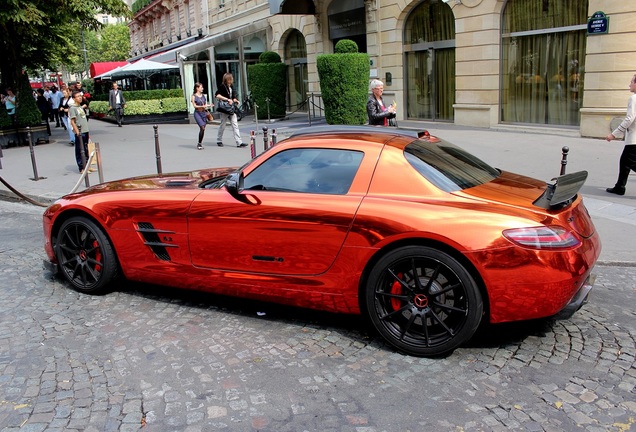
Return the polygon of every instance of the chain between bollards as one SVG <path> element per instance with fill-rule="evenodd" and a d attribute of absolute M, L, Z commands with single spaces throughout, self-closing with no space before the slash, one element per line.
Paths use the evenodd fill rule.
<path fill-rule="evenodd" d="M 162 170 L 161 157 L 159 141 L 158 134 L 158 126 L 156 123 L 153 127 L 154 131 L 155 145 L 156 161 L 157 169 L 157 173 L 162 176 Z"/>

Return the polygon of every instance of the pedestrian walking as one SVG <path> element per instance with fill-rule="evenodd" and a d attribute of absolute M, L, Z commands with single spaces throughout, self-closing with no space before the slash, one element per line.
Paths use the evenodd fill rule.
<path fill-rule="evenodd" d="M 83 147 L 85 157 L 89 157 L 88 156 L 89 126 L 86 113 L 82 106 L 82 96 L 81 92 L 74 90 L 72 93 L 73 104 L 70 105 L 69 112 L 69 117 L 71 126 L 75 135 L 75 155 L 78 168 L 80 173 L 84 170 L 84 165 L 85 161 L 82 160 L 81 153 Z"/>
<path fill-rule="evenodd" d="M 69 144 L 74 146 L 75 142 L 75 134 L 70 124 L 69 111 L 70 105 L 74 103 L 73 99 L 71 95 L 71 91 L 67 89 L 62 90 L 63 97 L 60 103 L 60 117 L 65 128 L 69 134 Z"/>
<path fill-rule="evenodd" d="M 195 83 L 193 93 L 191 97 L 191 103 L 194 108 L 194 118 L 199 128 L 197 147 L 198 150 L 203 150 L 203 146 L 202 144 L 209 113 L 208 108 L 211 107 L 203 93 L 204 87 L 200 82 Z"/>
<path fill-rule="evenodd" d="M 636 133 L 635 129 L 636 109 L 636 73 L 632 78 L 629 85 L 629 89 L 632 94 L 628 100 L 626 115 L 624 119 L 615 130 L 606 137 L 607 142 L 614 140 L 618 137 L 624 136 L 625 145 L 619 160 L 619 171 L 618 178 L 614 187 L 605 189 L 609 193 L 616 194 L 621 196 L 625 194 L 627 182 L 630 170 L 636 171 Z"/>
<path fill-rule="evenodd" d="M 110 108 L 114 111 L 115 115 L 116 121 L 119 127 L 122 127 L 123 117 L 123 112 L 126 102 L 123 93 L 118 89 L 118 85 L 115 81 L 112 85 L 112 88 L 109 93 L 109 104 Z"/>
<path fill-rule="evenodd" d="M 248 145 L 242 141 L 238 124 L 236 113 L 228 114 L 219 111 L 220 117 L 220 124 L 217 136 L 217 146 L 223 146 L 222 138 L 226 125 L 227 120 L 229 119 L 232 127 L 234 139 L 237 147 L 245 147 Z M 238 107 L 239 101 L 233 86 L 233 77 L 231 73 L 225 73 L 221 84 L 215 94 L 215 98 L 221 101 L 225 101 Z"/>
<path fill-rule="evenodd" d="M 63 96 L 62 92 L 58 91 L 57 86 L 53 85 L 50 92 L 49 98 L 51 106 L 51 117 L 56 121 L 56 127 L 61 127 L 60 118 L 60 113 L 59 109 L 61 100 Z"/>
<path fill-rule="evenodd" d="M 370 125 L 381 125 L 385 126 L 389 125 L 389 120 L 394 119 L 396 115 L 396 105 L 392 104 L 387 107 L 384 103 L 382 98 L 383 90 L 383 82 L 379 80 L 375 79 L 371 81 L 370 86 L 372 94 L 369 96 L 366 107 Z"/>
<path fill-rule="evenodd" d="M 16 97 L 13 92 L 12 88 L 6 88 L 6 96 L 3 96 L 2 101 L 5 105 L 8 114 L 13 124 L 15 124 L 15 115 L 16 101 Z"/>

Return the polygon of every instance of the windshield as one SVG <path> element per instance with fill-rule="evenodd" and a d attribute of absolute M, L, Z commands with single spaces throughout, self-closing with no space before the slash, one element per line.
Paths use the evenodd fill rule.
<path fill-rule="evenodd" d="M 449 192 L 465 189 L 489 182 L 499 176 L 499 171 L 462 149 L 452 144 L 442 140 L 431 142 L 423 140 L 415 140 L 404 149 L 406 160 L 425 178 L 440 189 Z"/>

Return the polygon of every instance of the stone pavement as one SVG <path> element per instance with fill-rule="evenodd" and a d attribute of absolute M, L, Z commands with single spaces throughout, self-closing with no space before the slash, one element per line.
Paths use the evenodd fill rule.
<path fill-rule="evenodd" d="M 92 296 L 73 291 L 66 283 L 40 270 L 44 253 L 41 247 L 40 211 L 36 206 L 0 201 L 0 375 L 0 432 L 175 432 L 253 432 L 532 431 L 574 431 L 597 432 L 633 430 L 636 424 L 636 331 L 633 298 L 636 267 L 597 266 L 598 282 L 591 301 L 566 321 L 542 320 L 485 327 L 471 341 L 444 358 L 426 359 L 398 354 L 365 328 L 359 317 L 324 313 L 202 293 L 133 283 L 117 285 L 108 295 Z"/>
<path fill-rule="evenodd" d="M 603 241 L 603 249 L 600 259 L 603 264 L 630 265 L 636 263 L 636 256 L 631 239 L 636 238 L 636 177 L 631 175 L 626 196 L 620 197 L 606 193 L 604 188 L 613 186 L 617 175 L 618 159 L 623 145 L 621 141 L 607 142 L 603 140 L 582 138 L 562 129 L 551 129 L 547 127 L 501 127 L 497 129 L 487 129 L 463 127 L 447 123 L 400 121 L 401 127 L 429 130 L 432 134 L 457 144 L 496 167 L 548 181 L 560 174 L 562 146 L 569 147 L 567 173 L 587 169 L 589 176 L 582 190 L 587 208 L 592 216 Z M 72 190 L 79 181 L 73 148 L 69 146 L 66 131 L 60 128 L 52 128 L 51 143 L 34 146 L 32 156 L 29 147 L 5 148 L 0 176 L 19 192 L 42 203 L 49 203 Z M 213 166 L 239 166 L 250 160 L 250 148 L 235 148 L 231 135 L 231 128 L 226 128 L 223 148 L 215 145 L 218 126 L 213 124 L 207 127 L 203 151 L 196 150 L 198 127 L 193 124 L 160 124 L 157 130 L 163 172 L 186 171 Z M 129 125 L 119 128 L 114 124 L 96 120 L 90 120 L 91 138 L 100 144 L 102 159 L 102 174 L 105 181 L 157 172 L 157 159 L 155 151 L 155 133 L 152 124 Z M 238 123 L 245 142 L 249 142 L 250 130 L 260 133 L 256 139 L 256 154 L 262 152 L 263 146 L 262 128 L 276 129 L 279 141 L 295 130 L 309 126 L 309 120 L 303 115 L 296 115 L 286 120 L 269 123 L 260 121 L 257 127 L 253 115 Z M 0 198 L 15 196 L 6 186 L 0 183 Z M 90 184 L 98 184 L 99 178 L 97 172 L 90 174 Z M 84 188 L 83 180 L 79 185 L 79 190 Z M 39 180 L 34 181 L 36 169 Z M 312 125 L 325 124 L 313 121 Z"/>

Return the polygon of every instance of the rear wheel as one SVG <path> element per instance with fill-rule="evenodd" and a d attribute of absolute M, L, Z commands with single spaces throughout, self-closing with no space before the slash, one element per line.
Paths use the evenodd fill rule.
<path fill-rule="evenodd" d="M 55 252 L 61 272 L 66 280 L 72 284 L 74 288 L 81 292 L 95 294 L 105 291 L 109 283 L 117 276 L 118 266 L 112 245 L 101 228 L 88 218 L 81 216 L 71 218 L 64 222 L 60 228 L 55 245 Z"/>
<path fill-rule="evenodd" d="M 437 356 L 451 351 L 470 338 L 475 332 L 481 320 L 483 309 L 482 298 L 476 283 L 470 274 L 458 261 L 448 254 L 432 248 L 419 246 L 407 246 L 390 252 L 383 256 L 371 271 L 366 287 L 363 308 L 374 327 L 387 342 L 403 352 L 417 356 Z"/>

